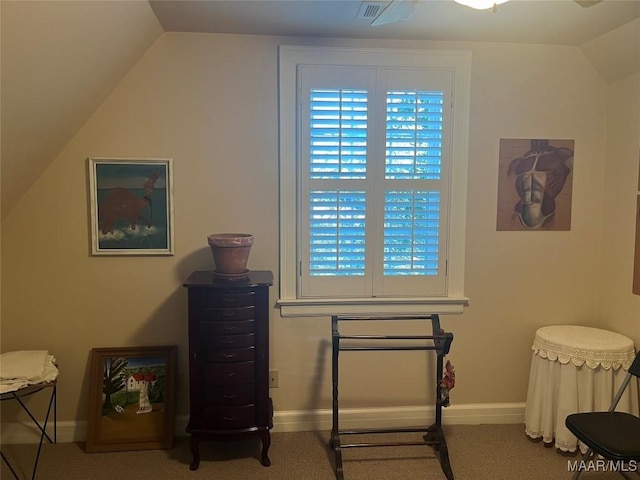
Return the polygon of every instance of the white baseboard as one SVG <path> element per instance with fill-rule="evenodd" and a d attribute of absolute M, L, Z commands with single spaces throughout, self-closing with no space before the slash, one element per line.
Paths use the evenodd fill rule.
<path fill-rule="evenodd" d="M 434 406 L 409 406 L 401 407 L 346 409 L 340 409 L 340 429 L 409 427 L 419 425 L 428 425 L 434 422 Z M 443 425 L 464 424 L 511 424 L 524 423 L 525 403 L 514 403 L 510 404 L 480 404 L 454 405 L 443 409 L 442 419 Z M 274 415 L 274 432 L 332 430 L 332 409 L 311 411 L 276 411 Z"/>
<path fill-rule="evenodd" d="M 401 407 L 340 409 L 340 429 L 375 428 L 390 428 L 433 424 L 434 406 L 409 406 Z M 524 424 L 525 403 L 476 404 L 456 405 L 443 409 L 442 419 L 443 425 L 510 424 Z M 332 430 L 332 409 L 327 409 L 307 411 L 275 411 L 274 416 L 274 425 L 273 432 L 287 432 Z M 0 435 L 0 444 L 37 443 L 40 437 L 39 431 L 33 424 L 25 422 L 2 423 Z M 66 421 L 57 421 L 57 441 L 63 443 L 84 441 L 86 437 L 86 422 Z M 187 415 L 175 417 L 175 435 L 179 437 L 186 436 Z M 51 422 L 48 429 L 49 436 L 53 437 L 53 430 Z"/>

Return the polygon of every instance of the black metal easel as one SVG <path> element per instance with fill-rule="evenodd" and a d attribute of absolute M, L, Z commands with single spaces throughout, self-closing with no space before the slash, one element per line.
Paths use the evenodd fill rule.
<path fill-rule="evenodd" d="M 348 448 L 416 445 L 430 445 L 438 452 L 442 470 L 448 480 L 454 480 L 442 426 L 442 406 L 440 380 L 443 374 L 443 358 L 448 354 L 453 337 L 453 333 L 445 332 L 440 328 L 439 318 L 437 314 L 417 316 L 332 316 L 332 371 L 333 401 L 332 406 L 333 422 L 330 445 L 335 453 L 335 473 L 338 480 L 344 480 L 341 449 Z M 429 427 L 382 429 L 339 430 L 338 380 L 339 376 L 338 360 L 340 351 L 401 351 L 403 350 L 427 350 L 436 352 L 436 387 L 435 422 Z M 339 335 L 339 321 L 365 321 L 367 320 L 429 320 L 432 326 L 432 335 Z M 424 432 L 424 442 L 349 443 L 341 444 L 341 437 L 362 434 L 412 433 L 410 432 Z M 427 344 L 417 344 L 402 345 L 403 341 L 416 341 L 423 341 Z M 348 345 L 341 345 L 342 340 L 348 340 Z M 393 345 L 383 343 L 387 340 L 392 340 Z M 365 341 L 362 346 L 359 341 Z"/>

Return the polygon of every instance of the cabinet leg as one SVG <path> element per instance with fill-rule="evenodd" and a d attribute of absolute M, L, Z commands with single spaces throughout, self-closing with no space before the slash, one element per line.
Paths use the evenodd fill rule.
<path fill-rule="evenodd" d="M 200 461 L 199 448 L 199 438 L 195 435 L 191 435 L 190 440 L 190 447 L 193 457 L 192 462 L 189 469 L 193 471 L 198 469 Z"/>
<path fill-rule="evenodd" d="M 262 444 L 262 451 L 261 453 L 262 457 L 261 461 L 262 465 L 266 467 L 272 465 L 268 456 L 268 451 L 270 447 L 271 441 L 270 434 L 269 430 L 261 430 L 259 432 Z"/>

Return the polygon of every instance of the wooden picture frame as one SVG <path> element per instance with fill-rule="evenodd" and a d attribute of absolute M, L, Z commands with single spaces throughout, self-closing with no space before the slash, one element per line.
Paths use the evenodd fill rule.
<path fill-rule="evenodd" d="M 172 159 L 98 158 L 89 158 L 90 227 L 92 255 L 174 255 L 173 226 L 173 190 Z"/>
<path fill-rule="evenodd" d="M 90 367 L 90 384 L 86 447 L 86 453 L 136 450 L 161 449 L 173 448 L 174 434 L 176 346 L 152 346 L 148 347 L 96 348 L 91 350 Z"/>

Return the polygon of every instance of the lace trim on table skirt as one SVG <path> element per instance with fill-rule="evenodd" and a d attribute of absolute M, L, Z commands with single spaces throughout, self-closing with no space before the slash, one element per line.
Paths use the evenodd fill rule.
<path fill-rule="evenodd" d="M 605 370 L 613 369 L 617 370 L 622 367 L 624 370 L 628 370 L 635 357 L 633 346 L 627 351 L 612 352 L 594 351 L 587 352 L 581 349 L 564 348 L 565 352 L 559 352 L 555 349 L 549 348 L 544 348 L 534 345 L 531 349 L 540 357 L 554 361 L 558 361 L 562 364 L 567 364 L 571 362 L 574 365 L 579 367 L 586 364 L 588 368 L 593 369 L 601 367 Z"/>
<path fill-rule="evenodd" d="M 545 444 L 550 444 L 555 442 L 554 446 L 561 451 L 565 452 L 574 453 L 578 448 L 578 444 L 581 453 L 585 454 L 588 449 L 585 445 L 578 441 L 569 443 L 561 442 L 555 440 L 554 437 L 547 436 L 540 432 L 534 432 L 526 428 L 525 430 L 526 435 L 532 439 L 537 440 L 541 438 Z"/>
<path fill-rule="evenodd" d="M 526 435 L 532 439 L 537 440 L 541 438 L 544 443 L 548 444 L 553 442 L 554 438 L 550 436 L 546 436 L 541 432 L 534 432 L 530 430 L 526 427 L 525 430 Z"/>

